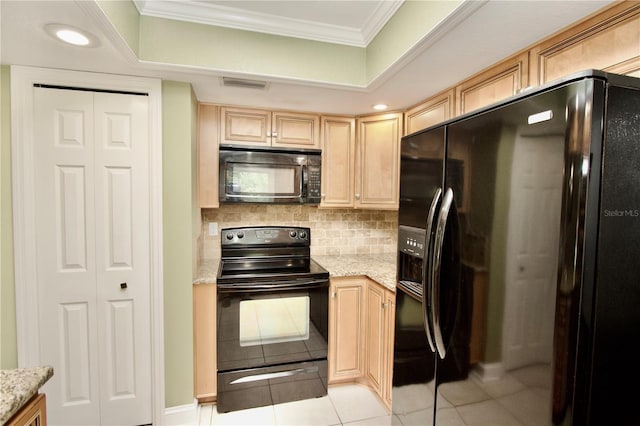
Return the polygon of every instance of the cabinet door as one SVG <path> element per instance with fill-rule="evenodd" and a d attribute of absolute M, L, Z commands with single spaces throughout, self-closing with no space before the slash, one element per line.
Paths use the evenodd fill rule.
<path fill-rule="evenodd" d="M 531 50 L 531 82 L 539 84 L 543 84 L 547 82 L 584 69 L 598 69 L 621 74 L 629 74 L 640 70 L 640 4 L 636 2 L 621 2 L 605 12 L 572 27 L 568 30 L 541 43 Z"/>
<path fill-rule="evenodd" d="M 486 71 L 463 82 L 456 87 L 456 107 L 458 116 L 507 98 L 515 94 L 521 89 L 528 85 L 528 52 L 520 55 L 510 58 Z"/>
<path fill-rule="evenodd" d="M 455 112 L 454 107 L 454 103 L 455 91 L 452 89 L 435 96 L 424 102 L 406 111 L 404 115 L 404 135 L 409 134 L 441 123 L 453 117 Z"/>
<path fill-rule="evenodd" d="M 320 207 L 354 207 L 355 166 L 355 119 L 346 117 L 322 117 L 322 177 L 321 202 Z"/>
<path fill-rule="evenodd" d="M 198 184 L 199 206 L 207 208 L 215 208 L 219 207 L 218 187 L 219 175 L 218 140 L 219 136 L 218 129 L 218 107 L 210 104 L 198 104 Z"/>
<path fill-rule="evenodd" d="M 394 352 L 395 324 L 395 293 L 385 290 L 384 319 L 385 330 L 384 334 L 383 345 L 384 360 L 383 363 L 383 376 L 384 378 L 381 397 L 389 409 L 391 409 L 392 397 L 393 364 Z"/>
<path fill-rule="evenodd" d="M 301 148 L 318 149 L 320 146 L 320 119 L 319 115 L 287 112 L 274 112 L 272 117 L 273 121 L 272 138 L 271 144 L 273 147 L 290 148 Z"/>
<path fill-rule="evenodd" d="M 365 371 L 368 383 L 377 393 L 381 395 L 384 381 L 384 363 L 385 353 L 383 341 L 385 334 L 385 292 L 381 287 L 374 283 L 369 283 L 366 292 L 366 308 L 365 365 Z"/>
<path fill-rule="evenodd" d="M 363 300 L 366 281 L 359 279 L 331 279 L 331 297 L 329 305 L 330 314 L 329 335 L 329 383 L 353 381 L 363 376 L 363 346 L 362 341 L 363 331 Z"/>
<path fill-rule="evenodd" d="M 402 114 L 396 113 L 364 117 L 358 120 L 358 153 L 356 182 L 355 205 L 359 208 L 384 209 L 397 209 L 399 202 L 399 177 L 400 143 L 402 128 Z"/>
<path fill-rule="evenodd" d="M 194 356 L 194 395 L 200 402 L 214 400 L 217 394 L 217 374 L 216 351 L 216 284 L 198 284 L 193 286 Z"/>
<path fill-rule="evenodd" d="M 272 127 L 271 118 L 271 112 L 262 110 L 227 107 L 221 107 L 221 137 L 220 144 L 267 146 L 271 146 L 271 131 Z"/>
<path fill-rule="evenodd" d="M 374 389 L 390 410 L 391 400 L 393 365 L 394 325 L 395 317 L 395 294 L 384 288 L 374 281 L 369 280 L 366 293 L 366 322 L 365 357 L 365 372 L 368 385 Z"/>
<path fill-rule="evenodd" d="M 46 411 L 46 399 L 45 394 L 40 393 L 35 396 L 13 416 L 9 420 L 5 425 L 8 426 L 47 426 Z"/>

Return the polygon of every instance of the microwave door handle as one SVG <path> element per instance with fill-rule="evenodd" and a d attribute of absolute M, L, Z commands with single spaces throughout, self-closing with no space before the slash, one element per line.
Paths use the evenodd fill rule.
<path fill-rule="evenodd" d="M 431 235 L 433 227 L 433 223 L 438 205 L 442 195 L 442 188 L 438 188 L 432 200 L 427 217 L 426 230 L 424 246 L 422 284 L 422 308 L 423 326 L 432 352 L 436 352 L 436 347 L 434 343 L 434 338 L 432 335 L 432 323 L 430 319 L 429 308 L 431 304 L 430 295 L 430 290 L 432 285 L 430 272 L 432 268 L 430 254 L 432 251 L 432 240 Z"/>
<path fill-rule="evenodd" d="M 300 191 L 301 197 L 306 198 L 307 194 L 306 193 L 306 189 L 308 185 L 308 165 L 304 164 L 302 166 L 302 177 L 300 185 Z"/>
<path fill-rule="evenodd" d="M 444 343 L 440 322 L 440 294 L 442 255 L 444 240 L 444 236 L 450 209 L 453 203 L 453 190 L 449 187 L 444 196 L 441 209 L 438 216 L 436 232 L 435 231 L 433 258 L 431 295 L 432 303 L 432 321 L 434 328 L 434 334 L 436 346 L 440 358 L 444 360 L 446 353 L 446 346 Z"/>

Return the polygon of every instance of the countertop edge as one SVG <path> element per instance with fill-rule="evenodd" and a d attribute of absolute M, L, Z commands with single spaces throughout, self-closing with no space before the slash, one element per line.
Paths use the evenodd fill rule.
<path fill-rule="evenodd" d="M 330 278 L 357 276 L 364 276 L 378 283 L 382 286 L 394 292 L 396 285 L 396 253 L 382 253 L 380 254 L 348 255 L 326 255 L 312 256 L 312 259 L 329 271 Z M 196 277 L 193 281 L 193 285 L 206 284 L 215 284 L 220 260 L 218 259 L 202 259 L 199 264 L 198 273 Z"/>
<path fill-rule="evenodd" d="M 42 366 L 40 367 L 10 369 L 0 370 L 0 424 L 4 424 L 26 404 L 53 375 L 53 367 L 49 366 Z"/>

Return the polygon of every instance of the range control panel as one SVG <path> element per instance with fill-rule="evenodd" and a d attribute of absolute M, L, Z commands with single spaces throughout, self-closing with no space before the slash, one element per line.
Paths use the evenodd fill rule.
<path fill-rule="evenodd" d="M 420 258 L 424 258 L 425 246 L 425 241 L 426 231 L 423 229 L 400 225 L 398 229 L 398 250 L 404 253 Z"/>
<path fill-rule="evenodd" d="M 230 228 L 222 229 L 221 238 L 221 246 L 270 245 L 292 245 L 290 244 L 306 246 L 310 246 L 310 229 L 302 227 L 242 227 L 238 228 Z"/>

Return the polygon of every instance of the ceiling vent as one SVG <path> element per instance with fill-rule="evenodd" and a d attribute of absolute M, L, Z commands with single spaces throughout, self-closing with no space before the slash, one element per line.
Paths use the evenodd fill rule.
<path fill-rule="evenodd" d="M 229 87 L 235 87 L 255 89 L 261 89 L 263 90 L 267 88 L 268 84 L 266 81 L 245 79 L 239 78 L 226 77 L 222 77 L 223 85 Z"/>

